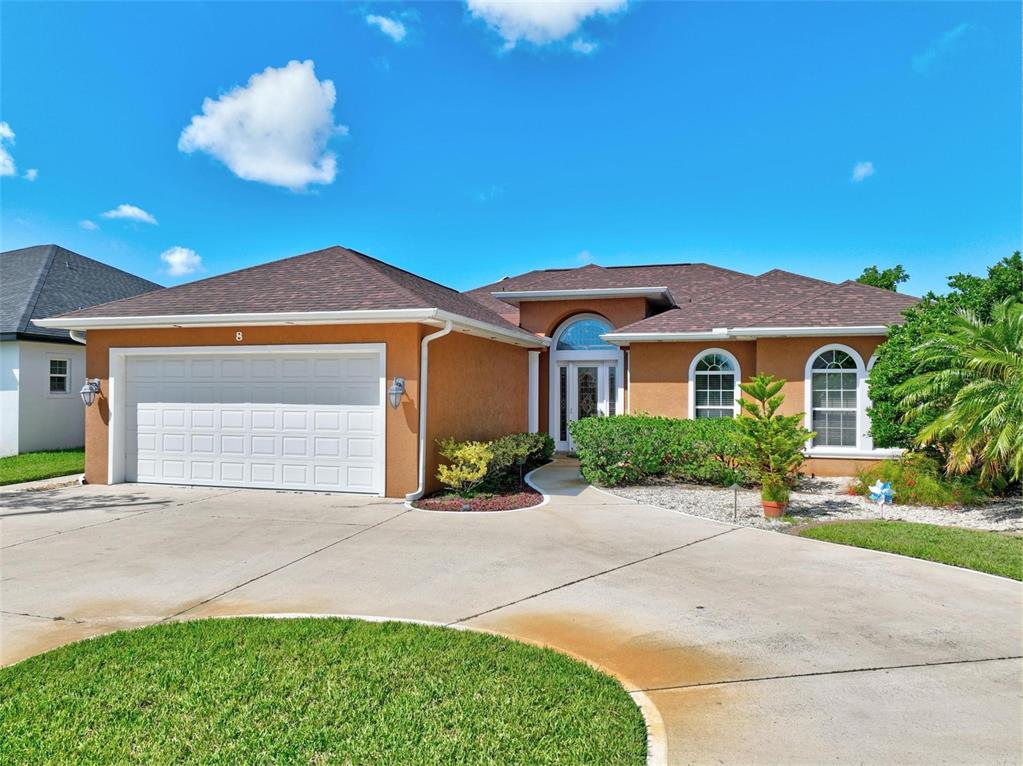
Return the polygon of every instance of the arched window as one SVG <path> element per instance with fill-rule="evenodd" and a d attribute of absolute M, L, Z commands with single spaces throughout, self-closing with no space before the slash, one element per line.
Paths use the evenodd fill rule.
<path fill-rule="evenodd" d="M 690 418 L 713 418 L 732 417 L 739 413 L 738 401 L 740 393 L 738 386 L 741 376 L 738 363 L 734 356 L 721 349 L 708 349 L 697 355 L 690 366 L 689 383 L 691 392 L 689 410 Z"/>
<path fill-rule="evenodd" d="M 813 440 L 813 446 L 854 448 L 858 446 L 859 422 L 861 407 L 859 395 L 860 381 L 864 373 L 862 362 L 847 349 L 836 347 L 826 347 L 814 356 L 810 365 L 811 412 L 810 427 L 816 434 Z"/>
<path fill-rule="evenodd" d="M 599 336 L 611 331 L 611 326 L 606 322 L 589 317 L 577 320 L 564 327 L 559 334 L 556 349 L 560 351 L 582 351 L 616 349 L 613 345 L 603 340 Z"/>

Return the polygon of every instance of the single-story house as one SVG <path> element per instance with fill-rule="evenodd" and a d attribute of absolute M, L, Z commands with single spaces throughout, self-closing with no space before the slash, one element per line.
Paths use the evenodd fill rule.
<path fill-rule="evenodd" d="M 807 447 L 809 472 L 838 476 L 891 453 L 870 444 L 866 377 L 875 349 L 914 298 L 848 281 L 837 284 L 776 270 L 755 277 L 705 264 L 684 264 L 539 270 L 461 293 L 347 248 L 333 247 L 36 322 L 45 327 L 88 331 L 88 377 L 98 379 L 99 399 L 86 413 L 87 480 L 96 484 L 130 481 L 342 491 L 411 496 L 436 488 L 437 438 L 488 439 L 510 432 L 547 431 L 562 450 L 572 450 L 569 422 L 588 416 L 643 412 L 682 418 L 735 416 L 739 382 L 760 371 L 786 378 L 787 412 L 802 412 L 818 435 Z"/>
<path fill-rule="evenodd" d="M 159 289 L 159 285 L 52 244 L 24 248 L 0 253 L 0 456 L 43 450 L 81 447 L 84 442 L 84 417 L 79 391 L 85 381 L 85 348 L 65 329 L 38 327 L 33 320 Z"/>

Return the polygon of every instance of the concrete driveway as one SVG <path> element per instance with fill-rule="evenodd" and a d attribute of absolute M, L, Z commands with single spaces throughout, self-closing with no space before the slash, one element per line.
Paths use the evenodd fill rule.
<path fill-rule="evenodd" d="M 335 495 L 134 485 L 84 487 L 3 495 L 0 528 L 0 641 L 5 664 L 76 639 L 124 627 L 211 615 L 266 613 L 321 613 L 404 617 L 475 627 L 548 644 L 588 659 L 617 674 L 631 691 L 644 691 L 663 717 L 671 763 L 1020 763 L 1023 589 L 1018 583 L 930 563 L 711 522 L 609 496 L 582 484 L 574 464 L 561 461 L 534 475 L 553 500 L 539 510 L 481 515 L 411 512 L 391 501 Z"/>

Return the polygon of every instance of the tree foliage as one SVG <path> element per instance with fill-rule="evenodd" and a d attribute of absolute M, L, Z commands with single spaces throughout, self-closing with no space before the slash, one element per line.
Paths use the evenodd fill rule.
<path fill-rule="evenodd" d="M 898 285 L 909 280 L 909 274 L 902 265 L 898 265 L 880 271 L 877 266 L 868 266 L 857 279 L 857 282 L 892 291 L 897 291 Z"/>
<path fill-rule="evenodd" d="M 896 388 L 927 368 L 918 368 L 912 354 L 913 349 L 947 328 L 961 309 L 969 310 L 979 321 L 989 322 L 995 305 L 1007 299 L 1023 300 L 1023 257 L 1017 252 L 990 267 L 985 277 L 959 273 L 948 278 L 950 292 L 942 295 L 928 293 L 921 302 L 905 311 L 906 324 L 891 327 L 886 341 L 877 349 L 877 359 L 869 378 L 873 440 L 876 447 L 912 447 L 916 436 L 941 414 L 941 405 L 921 401 L 911 408 L 904 406 Z"/>
<path fill-rule="evenodd" d="M 917 445 L 945 444 L 946 471 L 962 475 L 978 467 L 981 481 L 992 482 L 1003 476 L 1013 481 L 1023 479 L 1023 303 L 1017 300 L 1007 300 L 994 306 L 990 322 L 981 321 L 968 310 L 959 310 L 946 327 L 912 350 L 911 361 L 921 372 L 898 387 L 895 392 L 902 397 L 900 405 L 911 419 L 919 408 L 938 409 L 938 416 L 922 427 L 916 438 Z"/>

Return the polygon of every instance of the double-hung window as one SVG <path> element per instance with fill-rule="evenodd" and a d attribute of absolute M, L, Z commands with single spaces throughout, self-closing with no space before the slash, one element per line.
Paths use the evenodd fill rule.
<path fill-rule="evenodd" d="M 48 389 L 50 394 L 64 394 L 69 392 L 69 382 L 70 364 L 68 359 L 56 358 L 49 358 L 49 380 Z"/>

